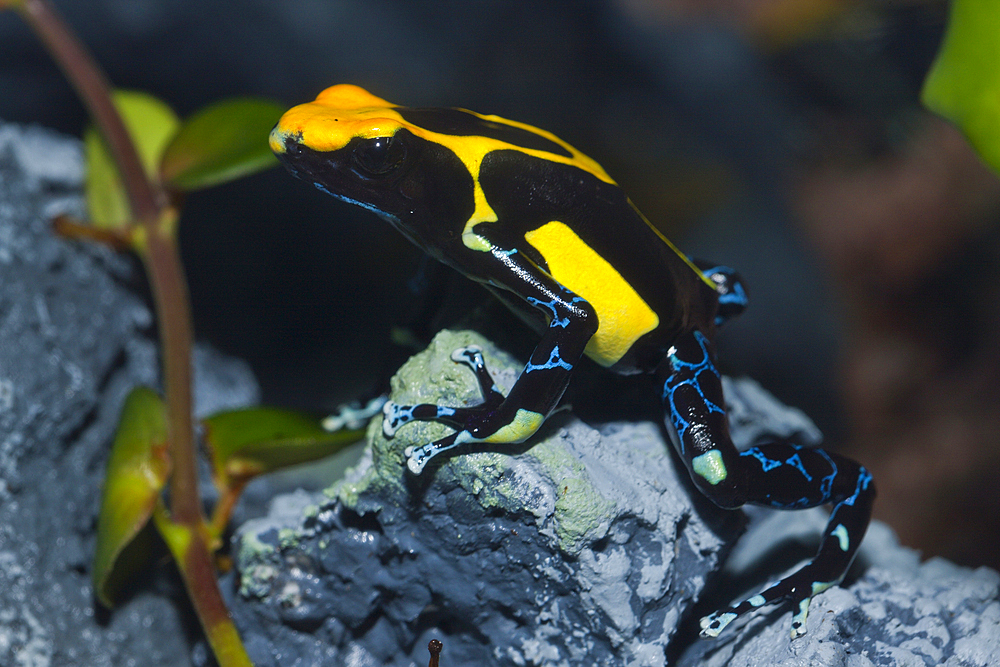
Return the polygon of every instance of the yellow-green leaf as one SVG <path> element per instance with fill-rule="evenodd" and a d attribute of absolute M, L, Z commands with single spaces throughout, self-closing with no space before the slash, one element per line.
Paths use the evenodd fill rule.
<path fill-rule="evenodd" d="M 266 100 L 247 98 L 238 98 L 214 103 L 186 120 L 165 151 L 161 165 L 162 180 L 176 189 L 193 190 L 208 187 L 259 171 L 277 164 L 268 144 L 269 132 L 284 111 L 284 106 Z"/>
<path fill-rule="evenodd" d="M 156 506 L 170 469 L 167 451 L 168 444 L 165 407 L 158 395 L 150 389 L 141 387 L 133 390 L 126 399 L 109 459 L 99 515 L 97 545 L 92 574 L 94 589 L 99 601 L 111 607 L 118 587 L 128 573 L 140 565 L 141 555 L 128 548 L 147 524 Z"/>
<path fill-rule="evenodd" d="M 364 429 L 327 432 L 322 428 L 320 420 L 303 413 L 271 407 L 258 407 L 215 414 L 203 421 L 206 428 L 205 440 L 210 450 L 216 476 L 227 485 L 229 479 L 238 484 L 258 475 L 289 466 L 316 460 L 335 453 L 364 437 Z"/>
<path fill-rule="evenodd" d="M 167 105 L 147 93 L 117 90 L 113 92 L 113 101 L 134 144 L 144 168 L 151 179 L 158 179 L 157 168 L 164 150 L 180 124 L 178 118 Z M 89 216 L 94 225 L 103 228 L 122 228 L 131 221 L 134 217 L 117 167 L 104 140 L 95 128 L 91 126 L 85 131 L 84 138 L 87 171 L 86 194 Z"/>
<path fill-rule="evenodd" d="M 986 162 L 996 171 L 1000 172 L 1000 0 L 952 0 L 949 23 L 941 49 L 924 84 L 922 99 L 926 106 L 957 124 Z"/>

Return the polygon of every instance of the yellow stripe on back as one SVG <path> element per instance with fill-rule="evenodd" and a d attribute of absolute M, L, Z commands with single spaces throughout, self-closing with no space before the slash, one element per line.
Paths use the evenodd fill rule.
<path fill-rule="evenodd" d="M 659 318 L 634 289 L 611 264 L 583 241 L 575 232 L 562 222 L 553 221 L 525 234 L 526 240 L 544 257 L 551 275 L 561 284 L 590 303 L 597 313 L 599 328 L 586 347 L 585 353 L 599 364 L 608 368 L 620 360 L 638 339 L 658 326 Z"/>

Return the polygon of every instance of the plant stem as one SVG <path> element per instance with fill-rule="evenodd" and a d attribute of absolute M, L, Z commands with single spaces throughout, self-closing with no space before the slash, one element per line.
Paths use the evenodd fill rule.
<path fill-rule="evenodd" d="M 132 244 L 142 259 L 151 285 L 159 328 L 172 470 L 170 491 L 171 511 L 168 519 L 162 506 L 153 516 L 176 558 L 192 601 L 219 664 L 225 667 L 252 666 L 224 604 L 215 576 L 199 494 L 192 414 L 192 384 L 191 357 L 193 336 L 187 287 L 177 245 L 176 214 L 160 184 L 147 176 L 131 138 L 112 101 L 110 88 L 99 67 L 47 0 L 0 0 L 1 6 L 14 6 L 37 33 L 84 103 L 120 171 L 136 222 L 130 228 Z"/>
<path fill-rule="evenodd" d="M 21 0 L 13 4 L 43 42 L 83 102 L 107 144 L 120 171 L 135 218 L 145 223 L 154 222 L 166 200 L 164 193 L 147 178 L 129 134 L 113 104 L 108 83 L 87 49 L 79 42 L 48 0 Z"/>
<path fill-rule="evenodd" d="M 90 112 L 96 126 L 105 139 L 121 174 L 135 217 L 144 230 L 136 247 L 145 264 L 152 288 L 159 324 L 173 473 L 171 480 L 171 505 L 175 521 L 192 526 L 203 520 L 198 496 L 193 430 L 191 422 L 192 407 L 190 366 L 192 337 L 187 291 L 175 238 L 175 212 L 167 208 L 165 195 L 146 175 L 129 134 L 111 99 L 109 86 L 97 64 L 47 0 L 22 0 L 16 7 L 44 42 Z"/>
<path fill-rule="evenodd" d="M 194 435 L 191 415 L 193 411 L 191 358 L 193 338 L 186 285 L 176 240 L 171 233 L 157 225 L 147 230 L 137 248 L 143 261 L 150 281 L 158 323 L 170 442 L 172 467 L 170 505 L 174 522 L 193 528 L 204 523 L 198 490 Z M 164 213 L 165 218 L 177 215 L 168 209 Z M 172 223 L 165 221 L 166 226 L 171 227 Z"/>
<path fill-rule="evenodd" d="M 168 516 L 165 508 L 160 503 L 154 511 L 153 518 L 157 528 L 167 544 L 183 576 L 186 588 L 217 661 L 223 667 L 253 667 L 222 598 L 216 582 L 214 567 L 203 531 L 178 524 Z"/>
<path fill-rule="evenodd" d="M 245 483 L 238 483 L 230 486 L 219 487 L 220 496 L 213 509 L 212 516 L 208 524 L 208 529 L 211 537 L 215 540 L 221 541 L 234 509 L 245 486 Z"/>

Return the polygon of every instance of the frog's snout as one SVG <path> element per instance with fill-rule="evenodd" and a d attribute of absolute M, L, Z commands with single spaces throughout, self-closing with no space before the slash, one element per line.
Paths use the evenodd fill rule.
<path fill-rule="evenodd" d="M 272 130 L 269 136 L 269 148 L 279 157 L 289 156 L 294 157 L 302 152 L 301 139 L 301 133 L 291 133 L 282 129 L 278 123 Z"/>
<path fill-rule="evenodd" d="M 285 134 L 278 129 L 280 124 L 276 124 L 272 129 L 269 135 L 269 147 L 275 154 L 279 155 L 285 152 L 286 149 L 283 135 Z"/>

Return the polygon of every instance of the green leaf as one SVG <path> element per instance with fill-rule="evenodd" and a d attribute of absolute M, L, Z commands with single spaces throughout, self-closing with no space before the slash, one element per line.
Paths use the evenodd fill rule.
<path fill-rule="evenodd" d="M 1000 0 L 954 0 L 951 5 L 949 25 L 940 51 L 924 84 L 921 98 L 927 107 L 957 124 L 986 162 L 996 171 L 1000 172 Z"/>
<path fill-rule="evenodd" d="M 85 132 L 84 141 L 87 175 L 85 187 L 89 216 L 95 226 L 105 228 L 121 228 L 132 222 L 134 217 L 117 167 L 106 144 L 96 128 L 90 125 Z M 158 178 L 157 168 L 162 154 L 169 141 L 174 135 L 179 124 L 178 118 L 168 106 L 153 96 L 142 92 L 117 90 L 112 93 L 114 103 L 134 143 L 145 171 L 154 180 Z"/>
<path fill-rule="evenodd" d="M 158 395 L 148 388 L 139 387 L 133 390 L 126 399 L 109 459 L 99 515 L 97 545 L 92 574 L 95 593 L 104 605 L 111 607 L 116 593 L 129 574 L 142 565 L 142 554 L 129 547 L 147 524 L 159 500 L 161 491 L 169 475 L 168 443 L 165 407 Z"/>
<path fill-rule="evenodd" d="M 238 98 L 214 103 L 186 120 L 166 150 L 161 165 L 162 180 L 175 188 L 186 190 L 200 189 L 235 179 L 278 164 L 268 145 L 268 134 L 284 111 L 284 106 L 271 101 L 248 98 Z"/>
<path fill-rule="evenodd" d="M 270 407 L 258 407 L 215 414 L 203 421 L 206 428 L 205 438 L 210 451 L 217 478 L 227 487 L 231 482 L 240 485 L 255 476 L 289 466 L 317 460 L 339 451 L 364 437 L 364 429 L 342 430 L 331 433 L 324 430 L 319 420 L 309 415 L 289 410 Z"/>

